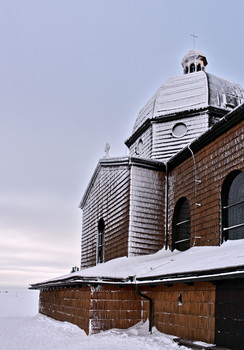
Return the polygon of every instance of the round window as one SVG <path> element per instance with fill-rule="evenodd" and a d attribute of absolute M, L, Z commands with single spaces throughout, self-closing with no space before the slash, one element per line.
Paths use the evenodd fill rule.
<path fill-rule="evenodd" d="M 174 125 L 172 129 L 172 133 L 174 137 L 178 137 L 179 138 L 184 136 L 187 132 L 187 128 L 185 124 L 183 123 L 178 123 Z"/>

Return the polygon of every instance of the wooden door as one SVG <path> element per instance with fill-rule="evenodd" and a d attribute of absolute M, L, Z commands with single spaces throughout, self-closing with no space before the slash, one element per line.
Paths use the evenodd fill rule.
<path fill-rule="evenodd" d="M 244 350 L 244 279 L 234 279 L 230 280 L 222 281 L 218 282 L 216 288 L 216 306 L 215 313 L 216 317 L 215 330 L 215 343 L 219 346 L 227 347 L 233 350 Z"/>

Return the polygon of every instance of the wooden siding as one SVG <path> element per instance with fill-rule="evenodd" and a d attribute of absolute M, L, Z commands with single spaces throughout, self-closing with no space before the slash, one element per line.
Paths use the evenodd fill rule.
<path fill-rule="evenodd" d="M 135 287 L 125 287 L 121 288 L 117 286 L 99 286 L 96 288 L 92 288 L 92 298 L 90 312 L 90 332 L 91 334 L 100 332 L 102 330 L 107 330 L 112 328 L 116 328 L 125 329 L 130 327 L 136 324 L 141 321 L 141 298 L 136 292 Z"/>
<path fill-rule="evenodd" d="M 148 254 L 156 252 L 162 248 L 164 244 L 164 221 L 165 211 L 164 203 L 165 183 L 164 181 L 165 173 L 149 169 L 142 168 L 135 166 L 132 168 L 131 179 L 130 208 L 130 221 L 129 244 L 129 255 Z"/>
<path fill-rule="evenodd" d="M 182 284 L 177 284 L 169 286 L 146 287 L 142 288 L 143 293 L 150 297 L 154 300 L 154 324 L 159 331 L 167 334 L 171 334 L 180 337 L 193 340 L 200 340 L 209 343 L 213 343 L 215 334 L 215 287 L 213 284 L 206 282 L 198 282 L 192 285 Z M 145 314 L 143 318 L 148 317 L 148 305 L 144 304 L 144 310 Z M 182 303 L 181 306 L 178 302 L 179 293 L 181 296 Z"/>
<path fill-rule="evenodd" d="M 83 287 L 81 288 L 64 288 L 56 289 L 44 290 L 40 292 L 39 312 L 49 317 L 51 317 L 59 321 L 63 321 L 70 322 L 75 324 L 81 328 L 89 335 L 89 321 L 90 311 L 91 295 L 91 291 L 89 287 Z"/>
<path fill-rule="evenodd" d="M 209 144 L 194 155 L 194 160 L 192 156 L 172 170 L 169 175 L 169 239 L 171 247 L 172 233 L 172 222 L 175 205 L 178 199 L 185 196 L 189 201 L 191 214 L 191 246 L 196 245 L 200 246 L 209 245 L 217 245 L 220 243 L 221 229 L 221 192 L 223 183 L 228 174 L 234 170 L 244 170 L 244 149 L 243 145 L 244 135 L 244 121 Z"/>
<path fill-rule="evenodd" d="M 88 334 L 98 333 L 102 330 L 108 330 L 112 328 L 119 328 L 126 329 L 136 324 L 141 321 L 146 321 L 149 315 L 149 305 L 148 301 L 139 295 L 135 286 L 129 286 L 123 287 L 106 285 L 94 287 L 90 286 L 62 288 L 53 289 L 41 291 L 40 296 L 40 312 L 61 321 L 66 321 L 74 323 L 84 330 Z M 153 323 L 159 331 L 188 339 L 204 341 L 210 343 L 214 343 L 215 325 L 215 287 L 211 283 L 205 282 L 198 282 L 192 285 L 182 284 L 176 284 L 172 286 L 139 287 L 141 292 L 153 299 L 154 305 L 154 314 Z M 179 305 L 178 299 L 180 293 L 182 300 L 182 305 Z"/>
<path fill-rule="evenodd" d="M 180 150 L 185 147 L 201 134 L 207 130 L 209 126 L 209 118 L 207 114 L 186 118 L 168 121 L 153 123 L 153 135 L 152 158 L 155 159 L 160 160 L 165 162 Z M 181 122 L 185 124 L 187 128 L 187 133 L 182 137 L 174 137 L 172 134 L 172 129 L 174 125 Z"/>
<path fill-rule="evenodd" d="M 152 148 L 152 126 L 149 126 L 147 130 L 141 135 L 137 138 L 135 142 L 130 146 L 130 156 L 135 157 L 145 158 L 149 159 L 151 158 Z M 137 151 L 136 151 L 139 140 L 142 140 L 143 143 L 141 151 L 138 155 Z"/>
<path fill-rule="evenodd" d="M 82 254 L 81 267 L 88 267 L 96 264 L 97 237 L 98 231 L 98 222 L 100 218 L 103 218 L 105 223 L 105 244 L 104 251 L 105 261 L 122 256 L 127 256 L 128 252 L 127 246 L 128 238 L 129 212 L 129 167 L 125 165 L 117 166 L 101 167 L 96 179 L 86 200 L 85 206 L 83 208 L 82 245 Z"/>

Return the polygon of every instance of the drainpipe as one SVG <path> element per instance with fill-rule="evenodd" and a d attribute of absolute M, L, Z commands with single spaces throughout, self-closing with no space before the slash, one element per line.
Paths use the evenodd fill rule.
<path fill-rule="evenodd" d="M 153 321 L 154 315 L 154 303 L 153 299 L 144 294 L 139 290 L 139 286 L 137 284 L 136 286 L 136 290 L 137 294 L 143 298 L 144 298 L 149 301 L 149 333 L 152 334 Z"/>
<path fill-rule="evenodd" d="M 169 193 L 168 179 L 168 165 L 166 161 L 165 167 L 166 166 L 165 187 L 165 248 L 167 251 L 168 247 L 168 223 L 169 205 L 169 201 L 168 197 Z"/>

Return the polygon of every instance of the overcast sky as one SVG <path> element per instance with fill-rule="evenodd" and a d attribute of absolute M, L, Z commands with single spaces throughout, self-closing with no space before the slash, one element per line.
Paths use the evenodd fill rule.
<path fill-rule="evenodd" d="M 72 266 L 80 264 L 80 241 L 82 222 L 82 213 L 78 206 L 99 158 L 103 158 L 105 143 L 110 142 L 110 156 L 124 156 L 128 153 L 123 142 L 129 137 L 138 112 L 161 84 L 170 77 L 182 74 L 181 60 L 186 52 L 193 48 L 192 32 L 197 34 L 196 47 L 205 53 L 209 63 L 207 70 L 213 74 L 224 77 L 244 85 L 243 66 L 244 0 L 206 0 L 202 2 L 190 0 L 10 0 L 0 0 L 0 159 L 1 163 L 0 182 L 0 288 L 25 288 L 28 284 L 69 273 Z"/>

